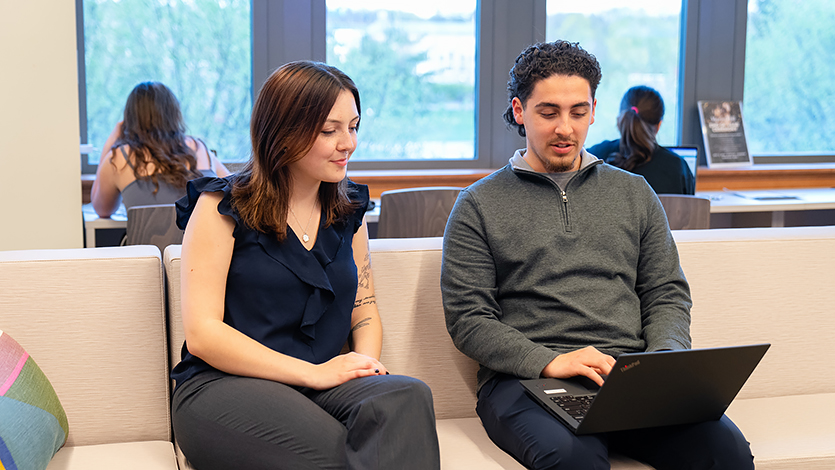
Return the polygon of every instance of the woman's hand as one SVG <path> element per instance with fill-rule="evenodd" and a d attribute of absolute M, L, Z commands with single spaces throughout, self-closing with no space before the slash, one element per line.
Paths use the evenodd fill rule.
<path fill-rule="evenodd" d="M 372 357 L 354 352 L 350 352 L 346 354 L 339 355 L 324 363 L 313 366 L 314 372 L 309 378 L 309 387 L 318 390 L 328 389 L 342 384 L 352 379 L 376 375 L 384 375 L 388 374 L 387 369 L 377 360 Z"/>

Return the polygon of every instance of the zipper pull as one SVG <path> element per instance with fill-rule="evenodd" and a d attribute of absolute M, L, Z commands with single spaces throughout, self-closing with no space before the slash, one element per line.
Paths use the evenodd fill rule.
<path fill-rule="evenodd" d="M 566 203 L 567 203 L 567 199 L 566 192 L 563 190 L 561 190 L 562 198 L 563 202 Z"/>

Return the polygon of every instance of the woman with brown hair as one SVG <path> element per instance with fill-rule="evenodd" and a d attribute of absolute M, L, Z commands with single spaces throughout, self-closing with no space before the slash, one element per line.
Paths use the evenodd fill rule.
<path fill-rule="evenodd" d="M 622 98 L 617 124 L 621 138 L 602 142 L 587 149 L 590 153 L 612 165 L 642 176 L 657 194 L 695 194 L 695 179 L 686 162 L 676 154 L 657 143 L 656 139 L 665 111 L 663 99 L 655 89 L 647 86 L 636 86 L 629 89 Z"/>
<path fill-rule="evenodd" d="M 186 229 L 182 252 L 182 312 L 186 341 L 182 360 L 173 370 L 172 418 L 176 440 L 189 462 L 198 469 L 308 469 L 331 468 L 372 469 L 438 469 L 440 464 L 431 393 L 423 381 L 390 374 L 381 362 L 382 328 L 375 301 L 364 212 L 369 199 L 367 187 L 349 182 L 345 168 L 355 148 L 360 118 L 359 94 L 352 80 L 335 68 L 321 63 L 303 61 L 286 64 L 269 76 L 254 104 L 251 121 L 252 158 L 240 174 L 224 178 L 202 178 L 188 183 L 187 196 L 178 202 L 178 224 Z M 341 352 L 347 342 L 351 352 Z"/>
<path fill-rule="evenodd" d="M 168 87 L 158 82 L 144 82 L 137 85 L 130 93 L 125 106 L 123 120 L 116 125 L 105 143 L 91 194 L 93 206 L 99 216 L 108 217 L 118 209 L 121 198 L 126 208 L 142 205 L 161 204 L 171 204 L 184 195 L 187 180 L 204 176 L 225 176 L 230 173 L 207 148 L 202 140 L 185 135 L 185 126 L 178 100 Z"/>

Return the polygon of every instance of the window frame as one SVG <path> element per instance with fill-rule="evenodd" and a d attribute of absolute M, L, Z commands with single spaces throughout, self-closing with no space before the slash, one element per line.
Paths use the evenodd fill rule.
<path fill-rule="evenodd" d="M 507 74 L 519 52 L 527 45 L 545 40 L 545 0 L 531 0 L 524 2 L 509 0 L 478 0 L 476 14 L 476 53 L 475 158 L 463 160 L 352 161 L 350 169 L 359 171 L 372 170 L 425 170 L 482 169 L 497 168 L 505 165 L 514 151 L 524 146 L 524 139 L 507 129 L 501 117 L 507 102 L 506 90 Z M 253 0 L 253 90 L 254 96 L 271 71 L 289 61 L 304 59 L 326 61 L 326 0 Z"/>
<path fill-rule="evenodd" d="M 88 145 L 87 106 L 86 77 L 85 47 L 84 40 L 84 19 L 83 0 L 75 0 L 76 12 L 76 23 L 78 81 L 80 145 Z M 81 174 L 96 174 L 98 165 L 90 164 L 86 153 L 80 154 Z"/>

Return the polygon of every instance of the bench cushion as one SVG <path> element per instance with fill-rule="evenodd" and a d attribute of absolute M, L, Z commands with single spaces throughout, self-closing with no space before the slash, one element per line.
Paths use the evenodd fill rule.
<path fill-rule="evenodd" d="M 442 468 L 447 469 L 463 469 L 496 470 L 503 469 L 524 470 L 524 467 L 513 458 L 492 443 L 478 418 L 440 419 L 436 424 L 439 439 Z"/>
<path fill-rule="evenodd" d="M 109 470 L 113 469 L 126 470 L 178 470 L 173 445 L 170 441 L 146 441 L 139 442 L 91 445 L 87 446 L 65 447 L 58 452 L 45 470 Z"/>
<path fill-rule="evenodd" d="M 835 392 L 826 394 L 796 395 L 791 396 L 734 400 L 726 413 L 735 423 L 750 442 L 757 470 L 803 469 L 808 470 L 835 469 Z"/>

